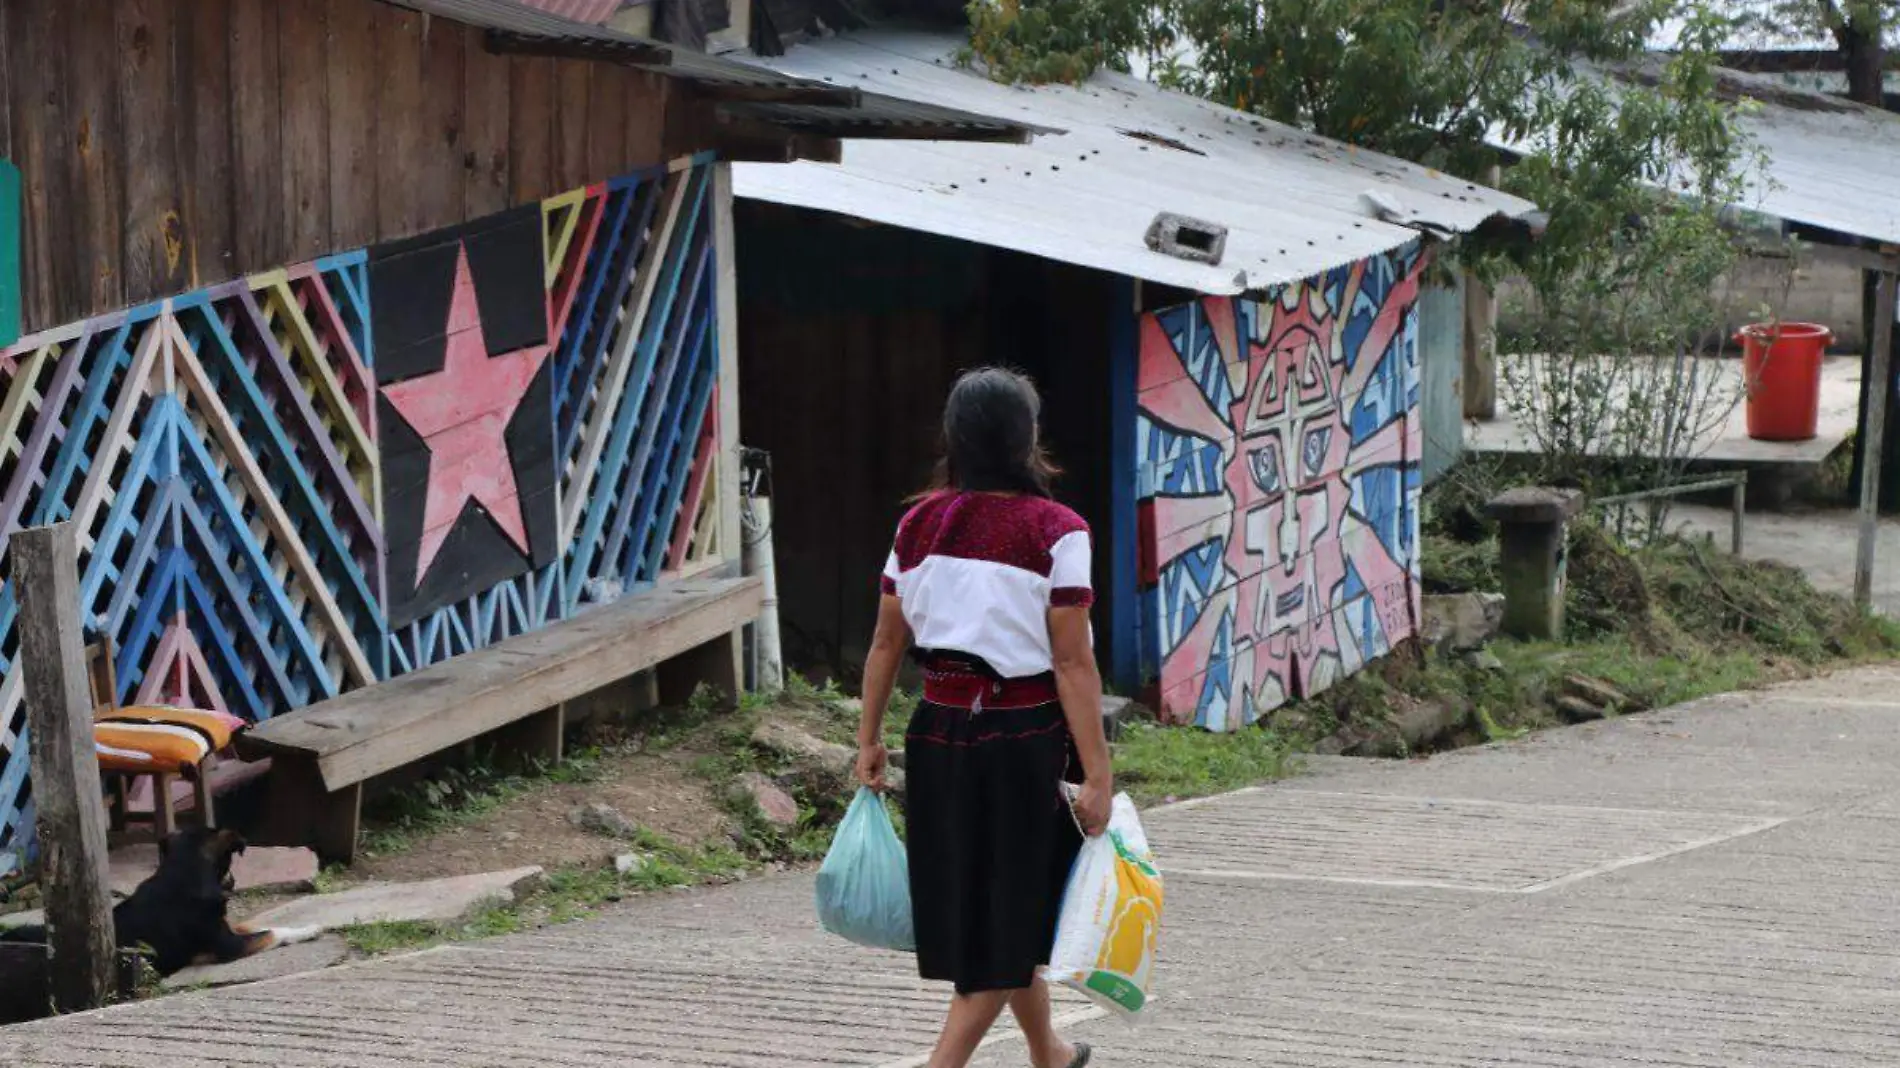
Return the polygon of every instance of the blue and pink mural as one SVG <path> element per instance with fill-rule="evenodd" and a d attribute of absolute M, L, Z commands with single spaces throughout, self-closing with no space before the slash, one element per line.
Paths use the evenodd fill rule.
<path fill-rule="evenodd" d="M 1142 604 L 1139 639 L 1145 677 L 1158 680 L 1162 714 L 1171 721 L 1230 731 L 1288 701 L 1318 694 L 1415 632 L 1419 615 L 1418 522 L 1422 429 L 1418 414 L 1417 297 L 1425 255 L 1417 243 L 1254 297 L 1202 299 L 1142 316 L 1139 328 L 1139 393 L 1135 435 Z"/>
<path fill-rule="evenodd" d="M 248 277 L 32 336 L 0 351 L 0 574 L 6 573 L 8 536 L 21 527 L 72 520 L 79 529 L 80 594 L 90 636 L 113 639 L 121 702 L 215 708 L 255 722 L 533 630 L 630 591 L 719 564 L 726 556 L 718 525 L 718 465 L 727 440 L 717 405 L 722 347 L 717 321 L 715 162 L 707 155 L 613 179 L 449 229 Z M 34 831 L 29 752 L 13 591 L 0 583 L 0 852 L 25 850 Z"/>

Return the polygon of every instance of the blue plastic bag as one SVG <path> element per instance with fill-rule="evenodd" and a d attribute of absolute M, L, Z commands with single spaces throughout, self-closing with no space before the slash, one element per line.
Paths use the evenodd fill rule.
<path fill-rule="evenodd" d="M 825 930 L 862 946 L 900 951 L 915 951 L 915 945 L 906 848 L 897 836 L 882 799 L 868 788 L 860 788 L 837 830 L 817 878 L 816 899 L 818 915 Z"/>

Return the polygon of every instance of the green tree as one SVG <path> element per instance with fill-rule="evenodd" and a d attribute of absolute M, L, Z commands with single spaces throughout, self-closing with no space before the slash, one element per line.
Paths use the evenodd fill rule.
<path fill-rule="evenodd" d="M 1884 81 L 1890 51 L 1900 30 L 1900 0 L 1729 0 L 1732 13 L 1740 27 L 1779 37 L 1818 38 L 1832 42 L 1841 54 L 1847 78 L 1847 94 L 1852 100 L 1878 107 L 1884 105 Z"/>

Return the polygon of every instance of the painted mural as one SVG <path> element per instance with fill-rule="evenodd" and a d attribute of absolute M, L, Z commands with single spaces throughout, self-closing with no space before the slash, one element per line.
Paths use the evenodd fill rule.
<path fill-rule="evenodd" d="M 219 708 L 255 721 L 512 636 L 721 558 L 716 501 L 718 357 L 714 291 L 712 162 L 702 158 L 589 187 L 452 230 L 259 275 L 28 338 L 0 353 L 0 574 L 10 531 L 73 518 L 80 527 L 82 619 L 116 643 L 120 700 Z M 33 828 L 21 677 L 8 669 L 18 647 L 14 594 L 0 584 L 0 850 L 25 848 Z"/>
<path fill-rule="evenodd" d="M 1206 298 L 1146 315 L 1140 321 L 1137 429 L 1142 654 L 1146 675 L 1157 680 L 1163 714 L 1173 721 L 1229 731 L 1290 700 L 1319 693 L 1416 631 L 1419 608 L 1417 512 L 1422 433 L 1418 412 L 1417 302 L 1423 254 L 1417 243 L 1251 298 Z"/>

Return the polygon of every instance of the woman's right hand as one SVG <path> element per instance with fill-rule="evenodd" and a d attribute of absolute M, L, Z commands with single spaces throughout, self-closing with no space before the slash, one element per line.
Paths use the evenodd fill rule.
<path fill-rule="evenodd" d="M 885 777 L 888 760 L 888 750 L 884 745 L 877 743 L 860 746 L 856 767 L 856 777 L 861 784 L 880 793 L 886 789 Z"/>
<path fill-rule="evenodd" d="M 1098 837 L 1106 831 L 1112 810 L 1112 784 L 1091 780 L 1083 785 L 1072 803 L 1077 820 L 1088 837 Z"/>

